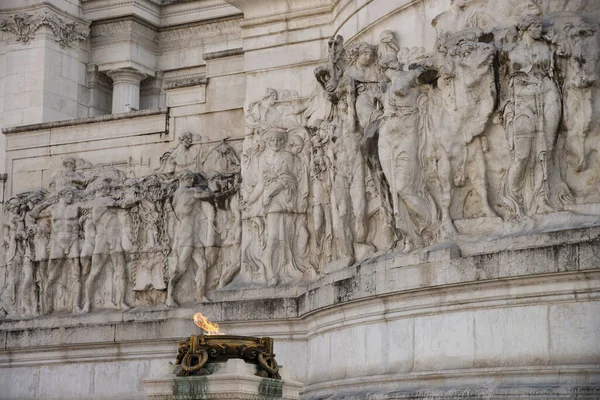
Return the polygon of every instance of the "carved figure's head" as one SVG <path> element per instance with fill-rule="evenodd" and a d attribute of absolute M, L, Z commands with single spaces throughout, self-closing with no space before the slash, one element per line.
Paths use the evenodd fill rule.
<path fill-rule="evenodd" d="M 287 141 L 287 135 L 285 130 L 281 129 L 269 129 L 265 134 L 265 141 L 269 149 L 276 152 L 281 151 L 284 147 Z"/>
<path fill-rule="evenodd" d="M 110 196 L 111 192 L 111 188 L 108 182 L 104 181 L 96 188 L 96 195 L 98 195 L 102 197 L 106 197 Z"/>
<path fill-rule="evenodd" d="M 356 65 L 360 67 L 367 67 L 375 64 L 377 57 L 377 47 L 373 45 L 369 44 L 365 42 L 358 42 L 360 43 L 355 43 L 349 46 L 347 50 L 347 54 L 348 60 L 350 65 Z"/>
<path fill-rule="evenodd" d="M 288 150 L 292 153 L 297 155 L 301 153 L 304 147 L 304 141 L 301 136 L 294 134 L 295 135 L 291 135 L 288 141 Z"/>
<path fill-rule="evenodd" d="M 451 48 L 448 54 L 451 57 L 456 61 L 456 64 L 472 69 L 478 68 L 492 63 L 495 49 L 493 45 L 491 44 L 475 42 L 462 42 Z"/>
<path fill-rule="evenodd" d="M 196 182 L 196 175 L 192 172 L 188 170 L 184 170 L 181 174 L 179 178 L 180 185 L 184 187 L 189 188 L 195 186 Z"/>
<path fill-rule="evenodd" d="M 64 159 L 62 165 L 63 163 L 64 170 L 69 171 L 75 171 L 76 161 L 75 159 L 71 157 L 68 157 Z"/>
<path fill-rule="evenodd" d="M 263 105 L 268 107 L 273 106 L 276 102 L 278 98 L 278 95 L 276 90 L 271 88 L 267 88 L 266 93 L 267 94 L 262 98 Z"/>
<path fill-rule="evenodd" d="M 181 136 L 180 141 L 185 148 L 187 149 L 191 147 L 193 142 L 193 136 L 191 132 L 186 132 Z"/>
<path fill-rule="evenodd" d="M 16 197 L 11 197 L 7 202 L 5 206 L 6 211 L 11 212 L 17 212 L 21 204 L 20 200 Z"/>
<path fill-rule="evenodd" d="M 521 22 L 517 24 L 517 28 L 519 32 L 519 36 L 523 37 L 524 34 L 528 34 L 532 39 L 538 40 L 542 38 L 543 32 L 543 19 L 540 15 L 530 14 L 524 17 Z"/>
<path fill-rule="evenodd" d="M 74 197 L 74 190 L 71 188 L 65 188 L 59 192 L 59 196 L 65 204 L 69 204 L 73 203 Z"/>
<path fill-rule="evenodd" d="M 567 38 L 570 56 L 571 73 L 569 79 L 569 84 L 574 87 L 578 87 L 583 88 L 593 86 L 600 78 L 600 39 L 598 33 L 598 26 L 592 24 L 582 23 L 579 25 L 567 24 L 564 28 Z"/>
<path fill-rule="evenodd" d="M 392 30 L 386 30 L 382 32 L 379 37 L 380 42 L 385 43 L 394 43 L 395 41 L 395 36 Z"/>

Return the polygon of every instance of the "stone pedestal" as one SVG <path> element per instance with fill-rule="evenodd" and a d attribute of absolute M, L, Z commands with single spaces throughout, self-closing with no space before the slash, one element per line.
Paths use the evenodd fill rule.
<path fill-rule="evenodd" d="M 267 378 L 256 376 L 257 366 L 248 363 L 240 359 L 231 359 L 223 363 L 208 363 L 205 368 L 212 371 L 211 375 L 201 376 L 178 377 L 174 374 L 163 378 L 143 380 L 147 395 L 150 400 L 174 400 L 178 399 L 195 400 L 201 400 L 213 398 L 236 400 L 240 399 L 283 400 L 292 400 L 299 399 L 299 392 L 303 384 L 286 379 L 285 371 L 281 370 L 283 380 Z"/>
<path fill-rule="evenodd" d="M 140 105 L 140 83 L 146 76 L 145 74 L 131 68 L 126 68 L 122 69 L 112 70 L 106 73 L 113 81 L 113 89 L 112 114 L 127 112 L 133 109 L 139 109 Z"/>

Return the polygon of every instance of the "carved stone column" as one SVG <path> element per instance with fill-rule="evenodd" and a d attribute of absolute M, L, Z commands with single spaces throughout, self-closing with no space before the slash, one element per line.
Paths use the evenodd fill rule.
<path fill-rule="evenodd" d="M 127 112 L 133 109 L 139 109 L 140 97 L 140 82 L 147 77 L 145 74 L 135 69 L 129 68 L 124 68 L 122 69 L 112 70 L 107 72 L 107 74 L 113 81 L 113 87 L 112 110 L 112 114 Z"/>

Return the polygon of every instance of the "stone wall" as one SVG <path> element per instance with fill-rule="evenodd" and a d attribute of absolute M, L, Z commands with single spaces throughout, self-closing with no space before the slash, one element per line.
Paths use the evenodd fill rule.
<path fill-rule="evenodd" d="M 87 118 L 63 121 L 34 117 L 38 124 L 5 128 L 7 174 L 3 222 L 5 233 L 4 262 L 1 267 L 0 380 L 1 398 L 144 398 L 141 380 L 164 374 L 166 362 L 175 356 L 176 341 L 197 331 L 190 318 L 198 310 L 221 324 L 226 333 L 275 337 L 277 360 L 286 366 L 292 379 L 304 383 L 304 399 L 335 398 L 594 398 L 599 396 L 600 326 L 597 243 L 599 238 L 598 87 L 600 48 L 600 8 L 592 1 L 298 0 L 249 0 L 168 2 L 160 6 L 150 0 L 130 5 L 90 0 L 79 9 L 81 27 L 91 20 L 89 37 L 82 29 L 75 42 L 91 54 L 85 64 Z M 21 46 L 19 17 L 1 25 L 5 40 Z M 53 20 L 30 32 L 34 41 L 53 24 Z"/>

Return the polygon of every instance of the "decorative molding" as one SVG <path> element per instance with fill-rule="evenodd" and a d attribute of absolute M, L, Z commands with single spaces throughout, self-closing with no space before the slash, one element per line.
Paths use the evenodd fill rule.
<path fill-rule="evenodd" d="M 176 11 L 167 12 L 161 13 L 161 18 L 169 17 L 186 14 L 198 11 L 203 11 L 221 8 L 231 7 L 228 3 L 224 2 L 220 4 L 216 4 L 202 5 L 188 8 L 180 9 Z M 179 5 L 180 3 L 173 1 L 168 1 L 163 4 L 163 7 L 175 5 Z"/>
<path fill-rule="evenodd" d="M 164 87 L 166 90 L 192 86 L 205 85 L 207 84 L 207 79 L 205 75 L 193 75 L 195 76 L 190 76 L 171 78 L 164 81 Z"/>
<path fill-rule="evenodd" d="M 159 32 L 158 37 L 159 43 L 170 41 L 178 41 L 183 39 L 196 38 L 200 36 L 215 34 L 220 35 L 222 34 L 224 30 L 239 30 L 241 18 L 237 18 L 235 19 L 231 19 L 223 20 L 211 23 L 204 23 L 196 25 L 188 26 L 176 29 L 169 29 Z"/>
<path fill-rule="evenodd" d="M 93 24 L 90 29 L 91 35 L 92 45 L 111 45 L 122 40 L 133 41 L 153 51 L 157 49 L 157 41 L 158 34 L 156 29 L 133 18 L 98 24 Z"/>
<path fill-rule="evenodd" d="M 245 54 L 243 48 L 233 48 L 235 49 L 230 49 L 219 51 L 212 52 L 208 52 L 203 54 L 203 59 L 206 61 L 220 58 L 233 56 Z"/>
<path fill-rule="evenodd" d="M 160 5 L 154 1 L 142 0 L 125 0 L 127 1 L 115 2 L 101 3 L 97 5 L 85 4 L 86 3 L 93 3 L 93 1 L 83 1 L 83 12 L 88 13 L 111 9 L 115 9 L 121 7 L 133 6 L 145 11 L 157 17 L 161 16 L 160 15 Z"/>
<path fill-rule="evenodd" d="M 53 13 L 50 13 L 47 9 L 35 15 L 26 13 L 19 13 L 11 17 L 14 22 L 10 22 L 4 19 L 0 20 L 0 31 L 11 32 L 16 36 L 16 40 L 26 44 L 33 40 L 37 31 L 43 26 L 47 26 L 51 28 L 57 41 L 61 47 L 71 47 L 74 42 L 87 39 L 89 35 L 89 29 L 85 28 L 78 30 L 77 23 L 71 21 L 67 22 Z"/>

